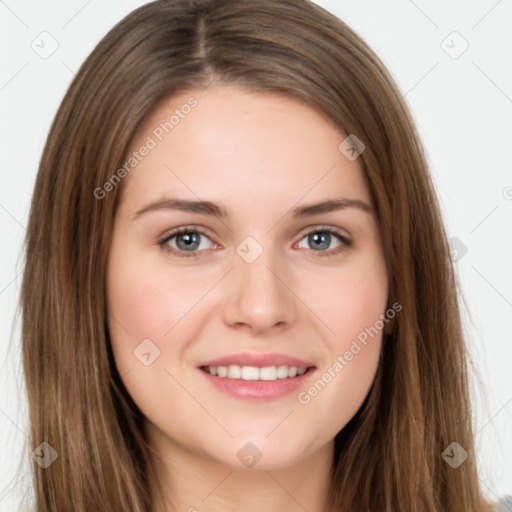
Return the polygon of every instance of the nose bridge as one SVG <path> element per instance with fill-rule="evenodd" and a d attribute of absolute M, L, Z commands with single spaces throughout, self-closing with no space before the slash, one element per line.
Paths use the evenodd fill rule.
<path fill-rule="evenodd" d="M 268 241 L 260 243 L 253 237 L 247 237 L 236 247 L 235 266 L 233 270 L 233 281 L 229 286 L 228 296 L 225 308 L 225 320 L 231 324 L 245 324 L 260 332 L 277 324 L 290 323 L 294 320 L 296 313 L 296 306 L 294 296 L 286 286 L 287 274 L 285 264 Z"/>

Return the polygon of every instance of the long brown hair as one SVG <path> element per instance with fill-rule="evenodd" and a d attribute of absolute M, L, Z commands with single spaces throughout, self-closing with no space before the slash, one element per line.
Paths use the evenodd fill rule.
<path fill-rule="evenodd" d="M 486 511 L 488 506 L 481 491 L 475 462 L 467 371 L 470 361 L 462 332 L 456 281 L 445 231 L 421 142 L 401 93 L 381 61 L 349 27 L 327 11 L 306 0 L 160 0 L 138 8 L 116 25 L 100 42 L 77 73 L 58 110 L 45 145 L 34 190 L 26 241 L 26 264 L 21 293 L 23 359 L 31 422 L 30 442 L 33 449 L 45 440 L 58 454 L 58 459 L 45 469 L 34 463 L 37 511 L 111 511 L 150 512 L 156 499 L 148 493 L 152 454 L 145 437 L 142 415 L 125 390 L 113 360 L 107 324 L 105 273 L 113 223 L 123 183 L 104 194 L 96 193 L 126 161 L 128 146 L 141 123 L 166 97 L 188 89 L 204 88 L 213 81 L 236 84 L 252 91 L 281 93 L 307 103 L 346 134 L 355 134 L 367 147 L 359 157 L 376 207 L 390 281 L 389 302 L 403 305 L 391 334 L 385 337 L 378 371 L 371 390 L 358 412 L 335 439 L 335 458 L 328 500 L 333 507 L 352 512 L 447 512 Z M 452 468 L 440 455 L 455 441 L 470 455 L 458 468 Z"/>

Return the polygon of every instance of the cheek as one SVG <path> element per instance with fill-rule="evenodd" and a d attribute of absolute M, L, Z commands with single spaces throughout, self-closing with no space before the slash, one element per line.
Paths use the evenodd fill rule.
<path fill-rule="evenodd" d="M 137 361 L 134 352 L 143 341 L 149 339 L 160 350 L 165 333 L 168 329 L 173 319 L 172 309 L 164 302 L 166 281 L 159 278 L 159 271 L 147 263 L 147 258 L 139 251 L 133 250 L 129 243 L 122 244 L 114 238 L 111 250 L 107 272 L 107 285 L 108 319 L 111 343 L 117 365 L 121 374 L 131 369 Z"/>
<path fill-rule="evenodd" d="M 339 271 L 336 278 L 324 280 L 324 300 L 316 302 L 318 314 L 329 328 L 330 334 L 326 339 L 328 358 L 324 360 L 317 373 L 317 378 L 297 396 L 299 401 L 311 417 L 324 418 L 326 428 L 332 435 L 336 435 L 358 410 L 363 402 L 375 378 L 382 345 L 382 317 L 385 313 L 388 296 L 387 276 L 383 259 L 372 259 Z"/>
<path fill-rule="evenodd" d="M 375 324 L 385 312 L 388 296 L 388 290 L 386 269 L 380 258 L 372 258 L 367 261 L 361 261 L 355 265 L 348 265 L 333 273 L 331 268 L 329 273 L 316 275 L 310 278 L 311 282 L 303 286 L 305 301 L 323 322 L 327 329 L 322 331 L 331 333 L 327 337 L 331 347 L 337 351 L 345 350 L 351 340 Z"/>
<path fill-rule="evenodd" d="M 179 365 L 186 347 L 187 335 L 193 336 L 193 330 L 187 322 L 194 312 L 194 306 L 211 284 L 212 279 L 202 276 L 192 280 L 182 271 L 169 269 L 161 257 L 157 261 L 150 253 L 130 248 L 129 244 L 117 245 L 113 242 L 107 273 L 107 291 L 110 339 L 116 366 L 126 388 L 145 416 L 152 417 L 160 411 L 169 410 L 169 397 L 164 390 L 173 387 L 173 382 L 166 369 L 174 373 L 175 365 Z M 155 394 L 155 390 L 163 391 Z"/>
<path fill-rule="evenodd" d="M 131 256 L 124 259 L 117 257 L 117 253 L 114 249 L 110 262 L 107 282 L 108 304 L 113 329 L 118 332 L 120 323 L 130 334 L 133 341 L 150 338 L 162 343 L 168 331 L 187 314 L 204 293 L 212 279 L 198 271 L 194 273 L 194 280 L 185 271 L 176 266 L 171 270 L 163 258 L 154 258 L 142 252 L 132 251 Z"/>

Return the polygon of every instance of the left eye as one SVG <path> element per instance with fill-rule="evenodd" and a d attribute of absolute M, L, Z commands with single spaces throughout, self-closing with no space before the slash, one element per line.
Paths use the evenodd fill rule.
<path fill-rule="evenodd" d="M 339 233 L 330 229 L 323 229 L 310 232 L 303 237 L 299 243 L 300 244 L 304 239 L 310 245 L 311 250 L 331 253 L 336 251 L 340 246 L 347 246 L 351 244 L 347 239 Z M 332 247 L 330 246 L 333 241 L 333 237 L 339 240 L 338 246 Z M 301 245 L 300 248 L 304 248 Z"/>

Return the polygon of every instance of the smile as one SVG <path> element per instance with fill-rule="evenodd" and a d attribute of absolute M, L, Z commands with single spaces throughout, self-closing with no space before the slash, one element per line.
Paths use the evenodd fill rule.
<path fill-rule="evenodd" d="M 280 379 L 295 378 L 302 375 L 307 372 L 308 367 L 301 367 L 284 365 L 260 367 L 250 366 L 228 365 L 230 366 L 204 366 L 200 368 L 214 377 L 237 379 L 248 381 L 273 381 Z"/>

